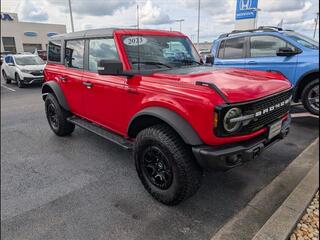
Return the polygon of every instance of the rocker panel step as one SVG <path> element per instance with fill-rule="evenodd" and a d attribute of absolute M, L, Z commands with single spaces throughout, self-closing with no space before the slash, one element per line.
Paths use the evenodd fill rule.
<path fill-rule="evenodd" d="M 111 142 L 112 142 L 122 147 L 127 150 L 131 150 L 133 145 L 132 142 L 112 132 L 93 123 L 81 118 L 74 116 L 73 117 L 69 117 L 67 120 L 72 123 L 78 126 L 96 134 Z"/>

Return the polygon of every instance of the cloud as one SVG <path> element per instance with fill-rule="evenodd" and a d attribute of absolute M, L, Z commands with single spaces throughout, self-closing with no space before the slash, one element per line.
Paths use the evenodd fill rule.
<path fill-rule="evenodd" d="M 142 8 L 141 10 L 140 19 L 142 24 L 149 25 L 156 25 L 169 24 L 174 22 L 175 21 L 171 20 L 168 14 L 164 13 L 162 9 L 157 6 L 153 5 L 152 1 L 148 0 Z"/>
<path fill-rule="evenodd" d="M 44 7 L 38 4 L 39 3 L 31 0 L 26 0 L 20 5 L 20 9 L 19 11 L 20 15 L 19 16 L 22 20 L 29 21 L 35 21 L 44 22 L 48 20 L 48 14 Z"/>
<path fill-rule="evenodd" d="M 136 2 L 133 0 L 106 0 L 108 1 L 102 0 L 74 0 L 72 1 L 71 1 L 73 13 L 77 14 L 80 16 L 105 16 L 112 15 L 118 10 L 127 8 Z M 67 1 L 55 0 L 46 0 L 49 2 L 54 5 L 55 5 L 59 6 L 62 11 L 67 12 L 69 11 L 68 5 Z"/>
<path fill-rule="evenodd" d="M 263 11 L 270 12 L 274 12 L 293 11 L 302 10 L 305 6 L 307 4 L 311 2 L 307 0 L 291 0 L 288 2 L 289 1 L 269 0 L 263 0 L 259 2 L 259 8 L 263 9 Z"/>

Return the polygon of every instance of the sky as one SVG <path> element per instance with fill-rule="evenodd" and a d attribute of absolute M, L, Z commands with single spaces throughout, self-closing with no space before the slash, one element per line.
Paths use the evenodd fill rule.
<path fill-rule="evenodd" d="M 197 32 L 198 6 L 198 0 L 71 0 L 73 12 L 75 31 L 88 29 L 108 27 L 134 27 L 137 23 L 137 4 L 139 5 L 140 27 L 143 28 L 169 30 L 179 31 L 180 25 L 174 20 L 185 19 L 182 23 L 182 32 L 189 36 L 191 40 L 196 41 Z M 319 10 L 319 0 L 259 0 L 258 8 L 261 9 L 258 14 L 258 25 L 271 25 L 276 26 L 283 20 L 283 28 L 295 30 L 312 38 L 313 36 L 316 14 Z M 1 0 L 1 11 L 18 13 L 19 21 L 25 21 L 64 24 L 67 26 L 67 32 L 71 31 L 71 27 L 68 4 L 68 0 Z M 201 5 L 200 24 L 200 42 L 208 41 L 210 42 L 221 34 L 228 32 L 234 29 L 235 17 L 236 0 L 200 0 Z M 319 31 L 317 29 L 317 41 Z"/>

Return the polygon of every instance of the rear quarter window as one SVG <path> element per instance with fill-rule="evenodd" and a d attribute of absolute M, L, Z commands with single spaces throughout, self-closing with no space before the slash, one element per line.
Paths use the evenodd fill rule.
<path fill-rule="evenodd" d="M 56 40 L 52 41 L 49 41 L 48 50 L 48 61 L 57 62 L 57 63 L 61 63 L 61 40 Z"/>

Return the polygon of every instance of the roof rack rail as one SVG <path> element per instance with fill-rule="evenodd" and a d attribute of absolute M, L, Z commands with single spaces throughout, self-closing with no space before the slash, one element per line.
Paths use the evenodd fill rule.
<path fill-rule="evenodd" d="M 251 32 L 263 31 L 266 32 L 272 32 L 283 31 L 283 29 L 278 27 L 272 26 L 261 26 L 256 29 L 239 30 L 234 30 L 229 33 L 225 33 L 220 35 L 219 38 L 224 38 L 234 34 L 244 33 Z"/>

